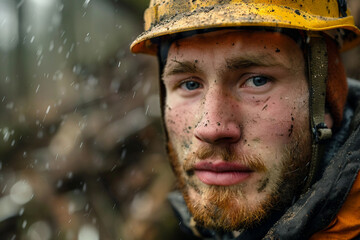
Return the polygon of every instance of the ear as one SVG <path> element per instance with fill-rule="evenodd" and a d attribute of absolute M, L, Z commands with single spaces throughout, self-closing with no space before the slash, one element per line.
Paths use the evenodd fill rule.
<path fill-rule="evenodd" d="M 324 119 L 325 123 L 330 130 L 333 126 L 333 119 L 330 113 L 325 113 Z"/>

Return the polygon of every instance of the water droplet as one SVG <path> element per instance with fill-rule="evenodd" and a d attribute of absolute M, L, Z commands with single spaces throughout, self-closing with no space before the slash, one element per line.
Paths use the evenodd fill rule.
<path fill-rule="evenodd" d="M 54 40 L 50 41 L 49 50 L 50 52 L 53 51 L 54 47 L 54 41 L 52 41 Z"/>
<path fill-rule="evenodd" d="M 27 221 L 25 219 L 22 224 L 22 228 L 24 229 L 26 227 L 27 223 Z"/>
<path fill-rule="evenodd" d="M 64 75 L 62 71 L 59 70 L 55 72 L 53 76 L 53 80 L 59 80 L 63 79 Z"/>
<path fill-rule="evenodd" d="M 87 80 L 88 85 L 92 87 L 96 86 L 98 84 L 98 80 L 93 76 L 91 74 Z"/>
<path fill-rule="evenodd" d="M 83 225 L 80 229 L 78 236 L 78 240 L 98 240 L 100 239 L 98 230 L 97 230 L 94 226 L 86 224 L 88 225 Z"/>
<path fill-rule="evenodd" d="M 39 130 L 37 133 L 37 138 L 41 139 L 42 137 L 43 139 L 44 134 L 42 130 Z"/>
<path fill-rule="evenodd" d="M 19 216 L 22 216 L 25 210 L 23 206 L 22 208 L 20 208 L 19 212 Z"/>
<path fill-rule="evenodd" d="M 37 66 L 40 66 L 42 62 L 43 57 L 41 56 L 38 62 L 37 61 Z"/>
<path fill-rule="evenodd" d="M 30 32 L 32 29 L 32 25 L 29 25 L 26 30 L 26 33 L 30 33 Z"/>
<path fill-rule="evenodd" d="M 125 158 L 127 151 L 128 150 L 124 149 L 121 154 L 121 155 L 120 159 L 123 160 Z"/>
<path fill-rule="evenodd" d="M 85 39 L 84 37 L 84 42 L 89 43 L 91 39 L 90 33 L 87 33 Z"/>
<path fill-rule="evenodd" d="M 73 69 L 73 73 L 78 74 L 82 73 L 81 72 L 81 66 L 79 65 L 74 65 L 72 71 Z"/>
<path fill-rule="evenodd" d="M 10 132 L 8 128 L 4 128 L 2 131 L 2 132 L 4 136 L 3 135 L 3 140 L 6 142 L 9 140 L 11 132 L 10 134 Z"/>
<path fill-rule="evenodd" d="M 40 85 L 39 83 L 36 89 L 35 93 L 38 93 L 40 86 Z"/>
<path fill-rule="evenodd" d="M 14 105 L 14 102 L 10 102 L 6 104 L 6 108 L 9 109 L 13 109 Z"/>
<path fill-rule="evenodd" d="M 50 226 L 49 223 L 48 223 L 44 221 L 40 221 L 33 223 L 29 228 L 27 234 L 28 238 L 25 239 L 27 239 L 36 240 L 34 239 L 41 240 L 46 240 L 53 239 L 52 236 L 52 231 Z"/>
<path fill-rule="evenodd" d="M 36 55 L 39 57 L 42 55 L 43 50 L 42 46 L 39 46 L 37 49 Z"/>
<path fill-rule="evenodd" d="M 1 192 L 2 194 L 5 193 L 5 192 L 7 188 L 7 184 L 5 184 Z"/>
<path fill-rule="evenodd" d="M 90 0 L 85 0 L 83 4 L 83 7 L 86 8 L 87 8 L 90 2 Z"/>
<path fill-rule="evenodd" d="M 21 180 L 17 182 L 11 187 L 10 194 L 10 196 L 13 201 L 18 204 L 24 204 L 30 201 L 33 197 L 33 190 L 31 186 L 28 182 L 24 180 Z"/>
<path fill-rule="evenodd" d="M 68 212 L 69 214 L 73 214 L 75 212 L 76 208 L 76 206 L 74 202 L 70 202 L 68 206 Z"/>
<path fill-rule="evenodd" d="M 61 188 L 63 184 L 63 181 L 62 180 L 58 180 L 56 186 L 57 188 Z"/>

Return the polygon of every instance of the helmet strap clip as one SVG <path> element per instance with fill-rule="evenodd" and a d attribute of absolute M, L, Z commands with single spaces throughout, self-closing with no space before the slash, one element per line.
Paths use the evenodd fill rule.
<path fill-rule="evenodd" d="M 313 32 L 308 32 L 308 47 L 307 56 L 309 88 L 309 107 L 310 129 L 313 134 L 312 143 L 312 156 L 311 156 L 309 172 L 303 191 L 304 193 L 314 183 L 322 155 L 323 141 L 330 138 L 332 134 L 331 129 L 328 128 L 325 123 L 325 113 L 326 91 L 326 87 L 328 68 L 328 63 L 327 46 L 324 38 L 319 33 Z"/>

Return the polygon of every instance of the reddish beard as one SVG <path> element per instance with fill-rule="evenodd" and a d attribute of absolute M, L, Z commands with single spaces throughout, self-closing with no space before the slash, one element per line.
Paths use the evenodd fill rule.
<path fill-rule="evenodd" d="M 272 190 L 265 199 L 254 207 L 250 207 L 249 204 L 239 204 L 239 200 L 247 200 L 243 190 L 245 184 L 241 183 L 236 185 L 224 186 L 207 185 L 206 187 L 201 186 L 196 178 L 192 169 L 195 162 L 213 156 L 220 156 L 223 161 L 235 162 L 239 162 L 245 165 L 255 172 L 262 172 L 266 174 L 270 174 L 264 163 L 263 159 L 255 155 L 245 155 L 239 156 L 229 147 L 221 148 L 208 145 L 197 150 L 198 151 L 187 156 L 182 165 L 175 150 L 171 142 L 168 143 L 168 150 L 171 163 L 188 208 L 197 224 L 206 228 L 227 231 L 235 231 L 244 228 L 252 227 L 259 223 L 267 217 L 272 209 L 280 209 L 286 206 L 299 194 L 299 190 L 304 183 L 308 170 L 307 164 L 310 158 L 310 137 L 308 133 L 294 138 L 291 143 L 284 147 L 280 169 L 280 176 Z M 259 185 L 256 191 L 261 192 L 269 182 L 269 178 L 265 177 Z M 195 200 L 190 197 L 189 190 L 194 190 L 202 198 L 199 200 Z"/>

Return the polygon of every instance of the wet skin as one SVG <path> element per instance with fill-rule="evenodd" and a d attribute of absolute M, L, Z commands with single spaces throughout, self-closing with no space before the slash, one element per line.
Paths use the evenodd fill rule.
<path fill-rule="evenodd" d="M 271 194 L 275 194 L 283 173 L 289 146 L 294 146 L 300 141 L 309 142 L 308 97 L 308 86 L 305 74 L 303 52 L 292 39 L 280 33 L 237 31 L 224 30 L 194 36 L 180 40 L 172 44 L 168 54 L 168 59 L 162 76 L 166 91 L 165 122 L 170 144 L 173 149 L 175 157 L 171 160 L 189 205 L 198 204 L 205 206 L 210 205 L 207 190 L 219 186 L 241 192 L 233 207 L 244 206 L 248 209 L 255 210 L 265 202 Z M 247 157 L 260 159 L 262 166 L 248 164 Z M 205 148 L 214 149 L 215 153 L 199 155 L 199 150 Z M 227 148 L 232 154 L 230 158 L 220 152 Z M 308 143 L 305 148 L 306 156 L 310 148 Z M 243 156 L 238 158 L 233 156 Z"/>

